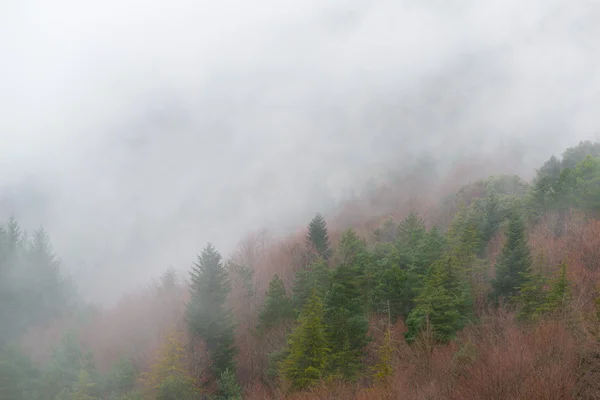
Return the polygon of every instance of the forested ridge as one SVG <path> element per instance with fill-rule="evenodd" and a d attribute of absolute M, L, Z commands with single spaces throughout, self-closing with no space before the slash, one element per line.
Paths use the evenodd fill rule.
<path fill-rule="evenodd" d="M 582 142 L 541 165 L 531 183 L 513 175 L 496 175 L 466 184 L 453 193 L 418 201 L 407 201 L 406 186 L 384 189 L 388 208 L 378 214 L 375 207 L 348 207 L 337 216 L 315 215 L 300 234 L 276 240 L 263 230 L 242 239 L 236 252 L 226 259 L 211 243 L 204 245 L 184 276 L 169 268 L 158 281 L 144 290 L 127 294 L 117 305 L 104 309 L 85 304 L 62 269 L 43 227 L 28 235 L 13 217 L 0 228 L 0 399 L 30 400 L 97 399 L 353 399 L 599 399 L 600 395 L 600 142 Z M 361 201 L 374 205 L 383 192 L 374 190 Z M 389 193 L 402 193 L 395 204 Z M 418 181 L 415 186 L 427 187 L 428 181 Z"/>

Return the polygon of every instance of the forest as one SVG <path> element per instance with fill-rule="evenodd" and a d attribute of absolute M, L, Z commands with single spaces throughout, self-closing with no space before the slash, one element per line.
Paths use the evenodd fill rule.
<path fill-rule="evenodd" d="M 336 216 L 317 215 L 295 234 L 276 239 L 262 229 L 242 239 L 235 252 L 225 258 L 211 243 L 201 244 L 185 275 L 169 267 L 156 282 L 126 294 L 115 306 L 101 307 L 89 304 L 63 269 L 44 228 L 25 233 L 15 218 L 5 221 L 0 231 L 0 400 L 266 399 L 449 399 L 464 400 L 509 399 L 600 399 L 600 142 L 586 141 L 565 150 L 560 157 L 553 156 L 541 165 L 530 182 L 514 175 L 493 175 L 483 179 L 471 179 L 458 169 L 440 188 L 431 189 L 426 177 L 416 174 L 380 187 L 346 204 Z"/>

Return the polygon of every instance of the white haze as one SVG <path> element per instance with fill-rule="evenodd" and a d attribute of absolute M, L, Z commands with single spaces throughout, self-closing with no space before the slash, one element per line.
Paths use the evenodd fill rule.
<path fill-rule="evenodd" d="M 600 105 L 600 2 L 577 0 L 430 0 L 276 1 L 108 0 L 92 2 L 77 0 L 0 0 L 0 191 L 2 216 L 14 213 L 27 227 L 46 226 L 58 252 L 77 277 L 84 296 L 95 301 L 112 301 L 123 291 L 172 265 L 185 269 L 208 240 L 227 254 L 245 232 L 261 227 L 281 228 L 305 224 L 314 213 L 329 208 L 351 189 L 359 191 L 368 179 L 408 163 L 424 151 L 439 159 L 452 160 L 456 154 L 489 153 L 515 145 L 525 155 L 521 164 L 506 165 L 507 172 L 529 171 L 551 155 L 582 139 L 594 139 L 598 128 L 597 115 Z"/>

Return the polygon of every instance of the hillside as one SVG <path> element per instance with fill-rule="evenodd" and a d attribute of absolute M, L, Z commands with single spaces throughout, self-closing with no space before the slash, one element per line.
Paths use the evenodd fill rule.
<path fill-rule="evenodd" d="M 9 399 L 355 399 L 600 399 L 600 142 L 582 142 L 538 167 L 531 182 L 514 175 L 492 175 L 485 179 L 472 179 L 473 169 L 459 167 L 437 181 L 424 170 L 377 188 L 345 205 L 336 215 L 317 215 L 294 235 L 276 239 L 266 231 L 258 231 L 241 240 L 236 252 L 226 259 L 210 244 L 201 247 L 186 276 L 169 269 L 151 286 L 123 297 L 116 305 L 103 309 L 86 304 L 74 294 L 73 283 L 65 279 L 44 229 L 27 236 L 12 218 L 0 232 L 0 332 L 0 400 Z"/>

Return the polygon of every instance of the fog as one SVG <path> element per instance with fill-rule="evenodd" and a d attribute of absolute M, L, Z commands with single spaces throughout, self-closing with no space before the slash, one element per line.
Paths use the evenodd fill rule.
<path fill-rule="evenodd" d="M 369 179 L 410 164 L 424 152 L 450 165 L 459 155 L 500 153 L 514 147 L 523 156 L 506 164 L 506 172 L 530 173 L 543 160 L 580 140 L 597 138 L 600 101 L 600 1 L 534 0 L 443 1 L 435 0 L 274 1 L 106 0 L 102 2 L 21 0 L 0 3 L 0 217 L 14 214 L 29 229 L 43 224 L 51 234 L 56 251 L 77 279 L 84 298 L 101 302 L 112 301 L 124 290 L 145 281 L 171 265 L 185 270 L 208 240 L 227 254 L 247 231 L 262 227 L 282 230 L 306 224 L 315 212 L 330 210 L 352 190 L 359 193 Z"/>

